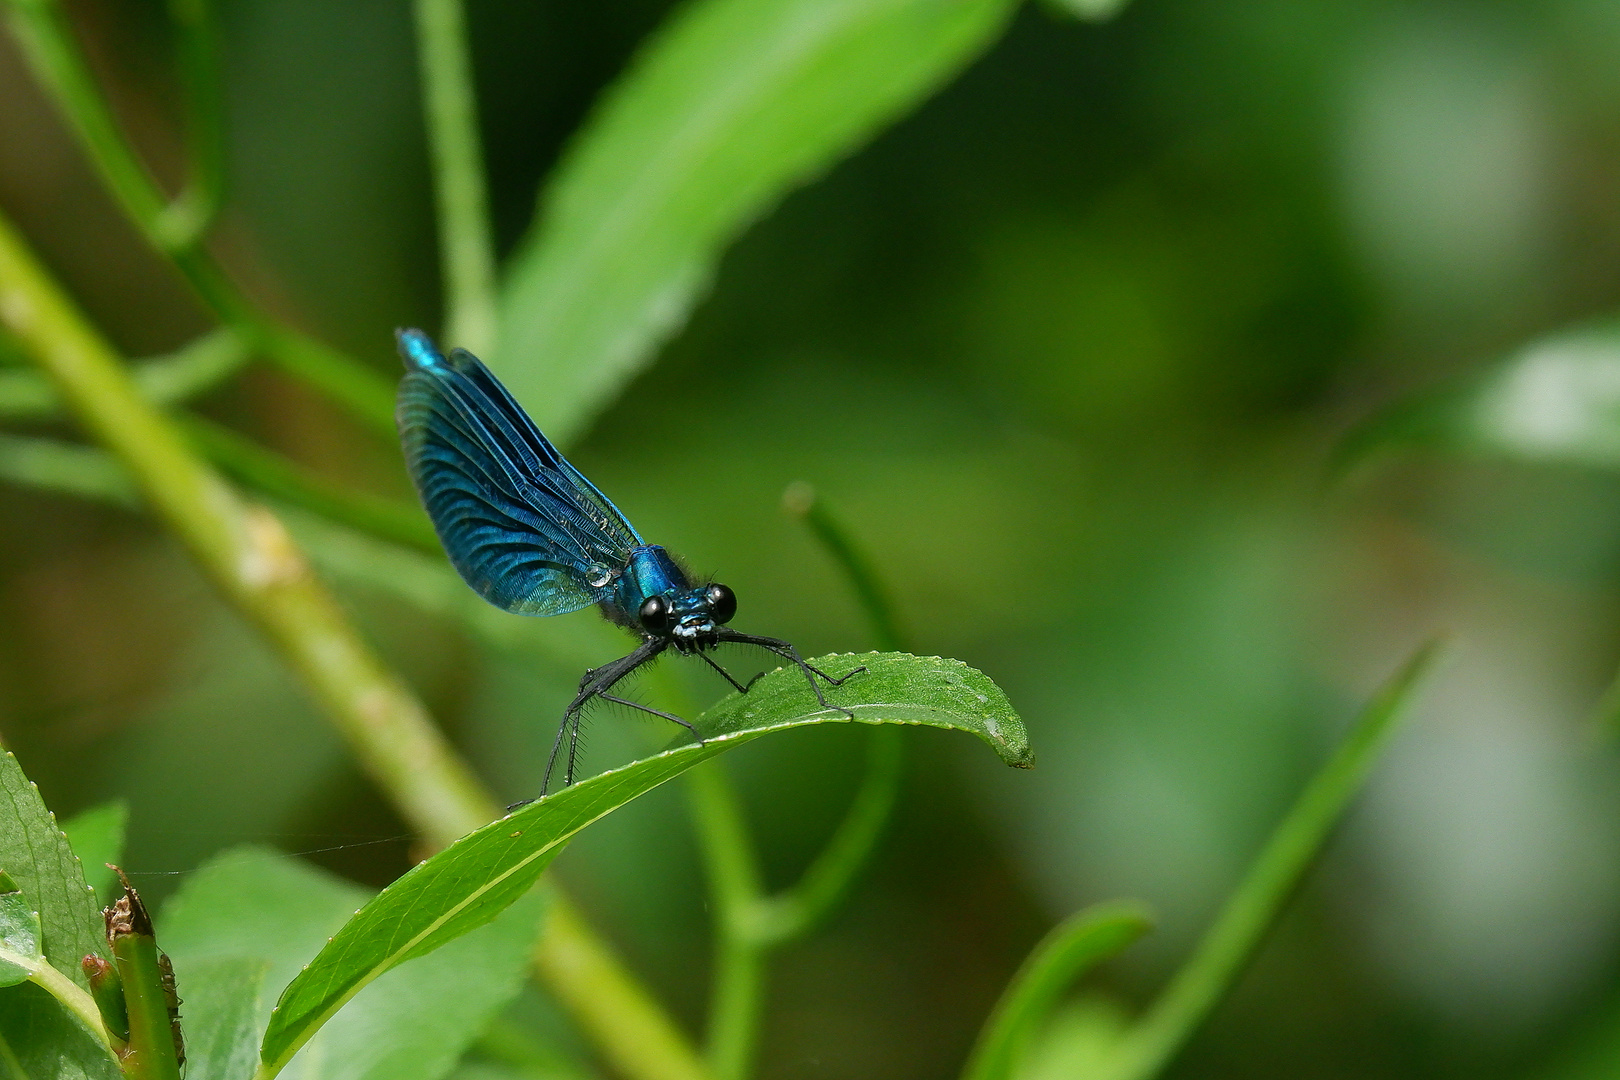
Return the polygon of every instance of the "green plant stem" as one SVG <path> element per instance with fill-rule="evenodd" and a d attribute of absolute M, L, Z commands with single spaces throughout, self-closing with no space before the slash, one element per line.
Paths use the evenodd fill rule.
<path fill-rule="evenodd" d="M 898 727 L 874 727 L 867 735 L 867 757 L 861 785 L 833 835 L 795 885 L 773 896 L 761 898 L 751 910 L 746 924 L 748 935 L 770 946 L 803 937 L 840 905 L 886 829 L 898 796 L 905 763 L 903 736 Z"/>
<path fill-rule="evenodd" d="M 163 987 L 156 943 L 150 933 L 129 933 L 116 936 L 112 942 L 113 958 L 122 980 L 130 1030 L 127 1049 L 121 1057 L 124 1074 L 132 1080 L 180 1080 L 180 1071 L 167 1000 Z"/>
<path fill-rule="evenodd" d="M 794 887 L 767 898 L 737 795 L 718 761 L 693 770 L 687 778 L 689 812 L 704 858 L 715 908 L 713 979 L 706 1044 L 709 1066 L 717 1080 L 745 1080 L 752 1068 L 765 989 L 766 959 L 770 949 L 807 933 L 839 904 L 869 857 L 893 812 L 903 772 L 903 745 L 898 731 L 882 727 L 869 733 L 867 764 L 860 789 L 831 839 Z M 807 485 L 796 484 L 785 493 L 784 506 L 805 521 L 845 573 L 868 616 L 881 648 L 899 650 L 897 625 L 877 577 L 846 532 Z M 661 688 L 670 700 L 681 700 L 679 689 L 665 678 Z"/>
<path fill-rule="evenodd" d="M 412 694 L 387 670 L 349 626 L 336 601 L 316 578 L 276 517 L 260 507 L 244 504 L 225 482 L 190 452 L 175 429 L 145 400 L 114 352 L 46 275 L 7 222 L 0 222 L 0 317 L 24 343 L 82 426 L 126 464 L 149 507 L 173 530 L 227 598 L 262 629 L 344 730 L 369 773 L 401 802 L 407 820 L 438 844 L 446 843 L 499 813 L 468 770 L 449 750 Z"/>
<path fill-rule="evenodd" d="M 760 875 L 737 795 L 717 761 L 694 767 L 688 774 L 686 788 L 706 865 L 715 912 L 716 943 L 707 1039 L 708 1066 L 716 1080 L 743 1080 L 750 1072 L 762 1003 L 766 941 L 749 931 L 753 912 L 762 895 Z"/>
<path fill-rule="evenodd" d="M 382 539 L 436 555 L 442 550 L 428 518 L 417 505 L 354 490 L 318 475 L 230 429 L 195 415 L 181 415 L 174 418 L 200 451 L 229 476 L 261 492 Z"/>
<path fill-rule="evenodd" d="M 393 437 L 393 392 L 391 384 L 370 368 L 302 334 L 275 324 L 257 312 L 201 245 L 194 223 L 205 217 L 182 197 L 177 211 L 119 129 L 57 0 L 5 0 L 13 29 L 35 75 L 52 96 L 96 171 L 131 221 L 159 253 L 170 259 L 205 303 L 225 322 L 285 371 L 330 396 L 380 433 Z M 207 49 L 205 13 L 187 29 L 188 51 Z M 175 0 L 183 5 L 201 0 Z"/>
<path fill-rule="evenodd" d="M 416 698 L 365 646 L 276 517 L 263 508 L 244 504 L 222 479 L 192 454 L 179 434 L 142 396 L 117 356 L 44 271 L 6 220 L 0 216 L 0 318 L 53 381 L 72 414 L 127 467 L 148 506 L 170 527 L 229 601 L 258 626 L 331 716 L 360 762 L 408 822 L 437 848 L 499 815 L 499 807 L 439 733 Z M 603 1043 L 603 1052 L 637 1080 L 693 1080 L 704 1073 L 673 1023 L 559 896 L 538 949 L 537 963 L 559 998 L 576 1009 L 583 1026 Z M 671 1063 L 648 1072 L 624 1067 L 658 1061 Z M 614 1011 L 603 1013 L 600 1001 L 611 1001 Z"/>
<path fill-rule="evenodd" d="M 1069 986 L 1095 965 L 1125 949 L 1151 927 L 1151 918 L 1137 905 L 1127 902 L 1112 902 L 1092 906 L 1073 915 L 1053 929 L 1035 947 L 1012 978 L 986 1022 L 962 1076 L 964 1080 L 1008 1080 L 1015 1075 L 1031 1036 Z"/>
<path fill-rule="evenodd" d="M 537 967 L 552 991 L 618 1074 L 636 1080 L 707 1080 L 709 1073 L 663 1010 L 598 941 L 573 906 L 557 895 L 550 906 L 546 928 L 536 948 Z"/>
<path fill-rule="evenodd" d="M 1380 690 L 1322 769 L 1316 774 L 1275 831 L 1194 952 L 1145 1015 L 1123 1037 L 1106 1073 L 1110 1080 L 1147 1080 L 1160 1074 L 1228 988 L 1278 914 L 1351 800 L 1361 787 L 1421 679 L 1438 653 L 1437 641 L 1421 647 Z"/>
<path fill-rule="evenodd" d="M 167 205 L 154 227 L 178 250 L 195 246 L 208 232 L 222 204 L 225 168 L 222 96 L 214 26 L 210 0 L 169 0 L 169 14 L 179 33 L 178 50 L 182 77 L 188 176 L 182 193 Z"/>
<path fill-rule="evenodd" d="M 782 500 L 784 510 L 802 521 L 843 573 L 868 619 L 877 647 L 880 651 L 909 651 L 888 593 L 870 560 L 853 539 L 848 528 L 808 482 L 795 482 L 785 489 Z"/>
<path fill-rule="evenodd" d="M 12 27 L 35 74 L 49 89 L 95 168 L 128 217 L 166 252 L 172 241 L 154 230 L 167 204 L 154 178 L 125 142 L 69 26 L 65 12 L 55 0 L 8 0 Z"/>
<path fill-rule="evenodd" d="M 832 837 L 794 886 L 756 904 L 749 931 L 772 945 L 806 935 L 840 904 L 879 843 L 897 802 L 904 773 L 904 745 L 899 730 L 882 726 L 869 732 L 865 767 L 860 787 Z M 844 575 L 867 618 L 877 648 L 886 651 L 907 650 L 888 592 L 874 567 L 839 517 L 808 483 L 796 482 L 783 491 L 783 508 L 803 522 Z"/>
<path fill-rule="evenodd" d="M 497 327 L 495 269 L 477 117 L 476 97 L 462 0 L 415 0 L 418 55 L 428 141 L 433 166 L 443 284 L 446 300 L 445 339 L 484 357 L 493 352 Z"/>

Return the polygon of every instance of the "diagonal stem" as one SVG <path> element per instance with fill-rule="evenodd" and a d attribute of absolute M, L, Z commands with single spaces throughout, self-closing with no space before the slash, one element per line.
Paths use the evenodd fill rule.
<path fill-rule="evenodd" d="M 262 631 L 338 726 L 360 763 L 409 823 L 438 848 L 500 815 L 500 808 L 443 737 L 413 694 L 362 641 L 333 597 L 315 576 L 279 519 L 262 507 L 249 504 L 189 450 L 179 432 L 145 400 L 119 357 L 53 281 L 7 222 L 0 216 L 0 319 L 52 380 L 69 410 L 86 430 L 115 454 L 128 469 L 148 506 L 173 531 L 224 596 Z M 573 1006 L 608 1058 L 635 1080 L 701 1080 L 705 1072 L 671 1020 L 560 896 L 538 948 L 537 966 L 560 998 Z"/>

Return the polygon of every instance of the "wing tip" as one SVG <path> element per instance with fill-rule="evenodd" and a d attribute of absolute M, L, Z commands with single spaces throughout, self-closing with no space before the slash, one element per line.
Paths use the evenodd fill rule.
<path fill-rule="evenodd" d="M 421 370 L 445 366 L 446 361 L 429 336 L 423 331 L 416 328 L 407 327 L 396 329 L 395 334 L 397 348 L 408 370 Z"/>

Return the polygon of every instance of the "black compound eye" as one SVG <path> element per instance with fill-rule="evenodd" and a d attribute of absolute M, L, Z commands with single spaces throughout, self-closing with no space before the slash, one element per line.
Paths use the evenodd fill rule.
<path fill-rule="evenodd" d="M 648 631 L 654 633 L 664 633 L 669 630 L 671 622 L 671 611 L 669 605 L 663 596 L 655 595 L 648 598 L 641 606 L 638 613 L 641 624 Z"/>
<path fill-rule="evenodd" d="M 704 593 L 713 619 L 720 624 L 729 623 L 736 613 L 737 605 L 735 594 L 727 586 L 716 583 L 708 586 Z"/>

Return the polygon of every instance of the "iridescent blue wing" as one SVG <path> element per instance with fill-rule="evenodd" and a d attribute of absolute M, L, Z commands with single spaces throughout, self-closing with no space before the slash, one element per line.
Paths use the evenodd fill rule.
<path fill-rule="evenodd" d="M 420 330 L 402 330 L 396 336 L 407 370 L 399 391 L 397 418 L 408 469 L 448 556 L 465 581 L 490 603 L 518 614 L 559 615 L 613 598 L 612 581 L 642 539 L 609 500 L 562 457 L 479 359 L 460 349 L 443 356 Z"/>

